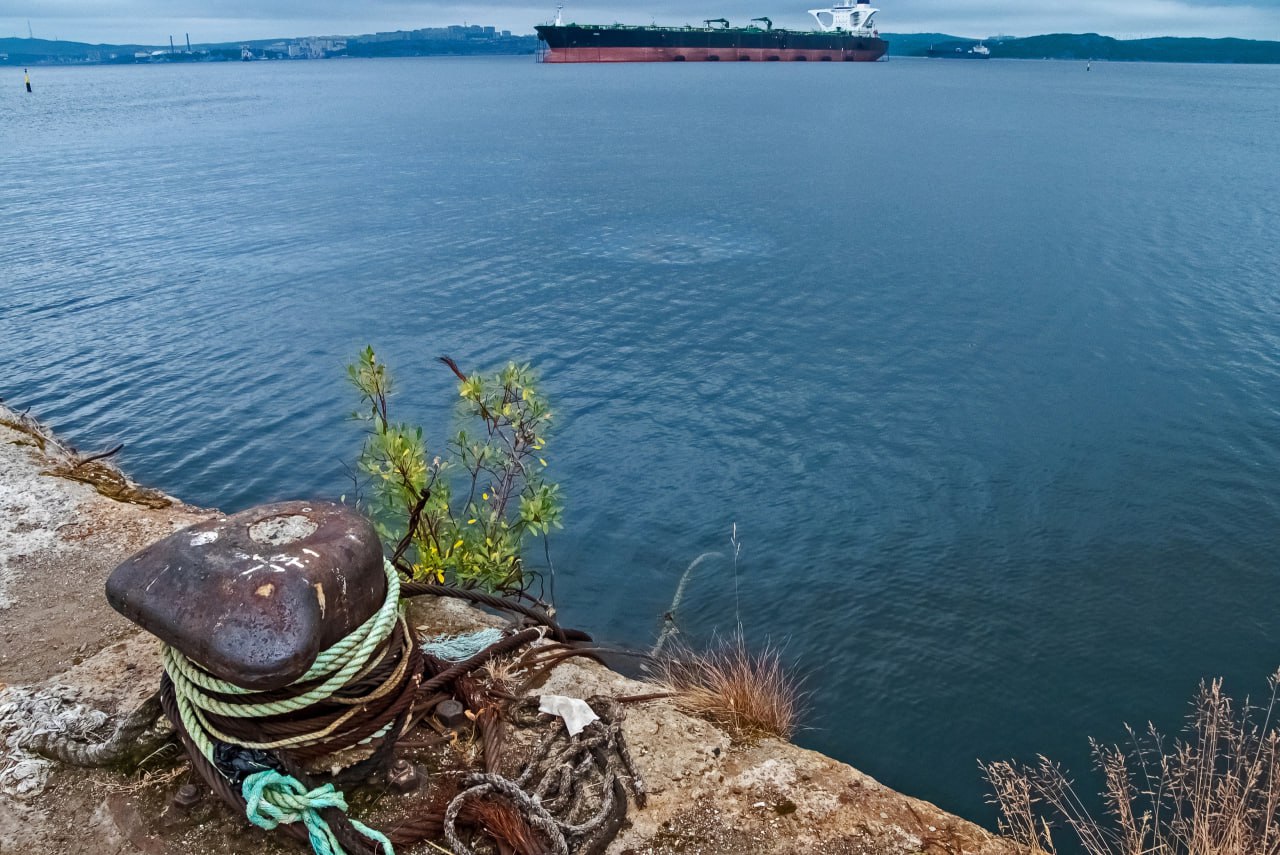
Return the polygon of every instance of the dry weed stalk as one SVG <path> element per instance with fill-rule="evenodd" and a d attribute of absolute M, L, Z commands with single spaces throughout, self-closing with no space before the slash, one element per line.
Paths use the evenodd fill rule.
<path fill-rule="evenodd" d="M 800 679 L 788 672 L 778 649 L 768 646 L 756 654 L 748 649 L 740 633 L 732 639 L 706 652 L 695 652 L 686 648 L 660 660 L 656 681 L 663 690 L 671 692 L 682 710 L 721 725 L 734 739 L 751 739 L 769 735 L 788 740 L 795 730 L 805 695 Z"/>
<path fill-rule="evenodd" d="M 108 794 L 135 793 L 151 788 L 166 786 L 181 777 L 190 773 L 190 765 L 184 762 L 175 767 L 163 772 L 156 772 L 144 771 L 139 778 L 127 781 L 112 780 L 103 784 L 103 788 Z"/>
<path fill-rule="evenodd" d="M 50 429 L 25 412 L 19 413 L 0 403 L 0 425 L 24 434 L 31 439 L 17 443 L 36 446 L 52 465 L 41 473 L 89 484 L 101 494 L 118 501 L 159 509 L 172 506 L 173 500 L 161 492 L 134 484 L 113 465 L 104 461 L 120 451 L 124 445 L 118 445 L 108 451 L 85 456 L 56 437 Z"/>
<path fill-rule="evenodd" d="M 1091 814 L 1060 767 L 1042 756 L 1033 767 L 998 761 L 983 766 L 1001 814 L 1001 830 L 1034 853 L 1055 853 L 1048 812 L 1088 855 L 1280 855 L 1280 733 L 1271 722 L 1280 686 L 1279 671 L 1270 678 L 1271 697 L 1265 709 L 1251 706 L 1247 701 L 1238 707 L 1222 691 L 1221 679 L 1200 685 L 1183 738 L 1169 746 L 1152 724 L 1141 734 L 1129 728 L 1129 747 L 1103 746 L 1091 740 L 1092 754 L 1105 782 L 1102 794 L 1107 814 L 1102 820 Z"/>

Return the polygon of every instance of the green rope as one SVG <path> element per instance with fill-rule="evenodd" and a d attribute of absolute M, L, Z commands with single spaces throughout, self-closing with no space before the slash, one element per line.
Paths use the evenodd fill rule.
<path fill-rule="evenodd" d="M 319 814 L 320 809 L 333 808 L 346 812 L 347 804 L 344 796 L 329 783 L 306 792 L 304 785 L 296 779 L 273 770 L 267 770 L 250 775 L 242 784 L 242 793 L 246 802 L 247 819 L 257 827 L 270 831 L 282 824 L 304 822 L 315 855 L 345 855 L 345 851 L 326 822 Z M 385 835 L 352 819 L 351 824 L 362 835 L 376 843 L 386 855 L 395 855 L 392 845 Z"/>

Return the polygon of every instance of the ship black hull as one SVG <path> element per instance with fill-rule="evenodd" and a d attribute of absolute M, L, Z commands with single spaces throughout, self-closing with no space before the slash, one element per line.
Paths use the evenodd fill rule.
<path fill-rule="evenodd" d="M 596 27 L 573 25 L 536 27 L 539 38 L 547 46 L 541 57 L 542 61 L 556 63 L 581 62 L 743 61 L 844 61 L 867 62 L 878 60 L 886 53 L 888 45 L 883 39 L 832 32 L 802 32 L 748 28 L 722 29 L 644 27 Z"/>

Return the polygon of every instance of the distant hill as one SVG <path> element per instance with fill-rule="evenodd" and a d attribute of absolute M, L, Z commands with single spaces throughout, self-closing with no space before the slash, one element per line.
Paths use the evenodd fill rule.
<path fill-rule="evenodd" d="M 15 65 L 38 65 L 54 63 L 81 62 L 91 61 L 96 62 L 108 61 L 111 55 L 132 57 L 135 52 L 158 50 L 160 46 L 90 44 L 75 42 L 17 38 L 0 38 L 0 64 Z"/>
<path fill-rule="evenodd" d="M 1070 34 L 1054 34 L 1002 41 L 988 45 L 995 57 L 1024 58 L 1092 59 L 1098 60 L 1205 63 L 1280 63 L 1280 42 L 1237 39 L 1177 38 L 1166 37 L 1135 40 L 1120 40 L 1091 33 L 1082 35 Z"/>
<path fill-rule="evenodd" d="M 1003 37 L 984 40 L 993 58 L 1050 59 L 1207 63 L 1280 63 L 1280 42 L 1237 39 L 1177 38 L 1169 37 L 1132 40 L 1120 40 L 1094 33 L 1080 34 L 1054 34 L 1020 38 Z M 890 54 L 901 56 L 924 56 L 930 47 L 966 49 L 978 41 L 941 34 L 881 34 L 890 44 Z"/>
<path fill-rule="evenodd" d="M 889 54 L 899 56 L 923 56 L 926 50 L 932 45 L 959 41 L 968 41 L 955 36 L 938 33 L 905 34 L 881 33 L 881 37 L 889 43 Z"/>

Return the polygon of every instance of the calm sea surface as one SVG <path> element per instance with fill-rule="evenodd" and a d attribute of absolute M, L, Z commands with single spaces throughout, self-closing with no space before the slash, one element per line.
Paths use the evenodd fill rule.
<path fill-rule="evenodd" d="M 732 526 L 738 527 L 741 620 L 752 640 L 773 639 L 809 674 L 813 710 L 801 739 L 909 793 L 990 823 L 976 760 L 1050 754 L 1088 776 L 1086 736 L 1119 739 L 1123 721 L 1176 727 L 1201 676 L 1224 675 L 1232 692 L 1259 695 L 1280 659 L 1280 159 L 1280 68 L 1046 62 L 549 66 L 502 58 L 34 70 L 30 97 L 17 70 L 4 69 L 0 118 L 0 394 L 90 451 L 126 442 L 118 461 L 138 478 L 197 503 L 232 510 L 275 499 L 352 493 L 346 470 L 362 439 L 342 367 L 369 342 L 399 371 L 401 417 L 424 422 L 440 451 L 457 393 L 437 354 L 489 369 L 513 357 L 535 363 L 561 415 L 548 457 L 568 499 L 567 528 L 550 544 L 564 620 L 612 642 L 647 647 L 684 567 L 707 550 L 684 603 L 683 626 L 700 639 L 734 627 Z"/>

